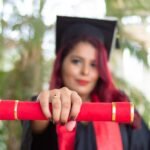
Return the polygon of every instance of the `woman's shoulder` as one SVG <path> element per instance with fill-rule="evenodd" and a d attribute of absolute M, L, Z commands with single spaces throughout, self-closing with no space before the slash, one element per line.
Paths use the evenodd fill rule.
<path fill-rule="evenodd" d="M 123 144 L 125 148 L 123 149 L 127 150 L 126 149 L 136 150 L 134 149 L 139 150 L 149 150 L 150 148 L 150 131 L 148 127 L 144 121 L 143 120 L 142 118 L 141 122 L 141 126 L 138 128 L 133 128 L 133 126 L 129 125 L 120 125 L 121 134 L 122 136 Z"/>

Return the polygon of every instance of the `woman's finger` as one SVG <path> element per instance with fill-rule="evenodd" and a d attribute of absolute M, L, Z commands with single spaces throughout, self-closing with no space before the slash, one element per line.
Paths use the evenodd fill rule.
<path fill-rule="evenodd" d="M 79 114 L 82 102 L 81 98 L 76 92 L 72 92 L 71 97 L 72 109 L 71 107 L 70 118 L 71 120 L 75 120 L 75 119 L 77 116 Z"/>
<path fill-rule="evenodd" d="M 69 115 L 71 107 L 71 99 L 70 94 L 71 96 L 71 91 L 66 88 L 62 88 L 61 92 L 62 90 L 61 95 L 61 113 L 60 120 L 62 123 L 66 123 L 68 120 Z"/>
<path fill-rule="evenodd" d="M 40 103 L 42 111 L 46 117 L 50 119 L 51 118 L 51 114 L 49 108 L 50 96 L 50 92 L 48 91 L 44 91 L 40 93 L 37 99 Z"/>
<path fill-rule="evenodd" d="M 53 121 L 57 123 L 58 121 L 59 123 L 60 118 L 61 108 L 60 93 L 59 91 L 55 91 L 55 92 L 51 98 L 52 106 L 52 117 Z"/>

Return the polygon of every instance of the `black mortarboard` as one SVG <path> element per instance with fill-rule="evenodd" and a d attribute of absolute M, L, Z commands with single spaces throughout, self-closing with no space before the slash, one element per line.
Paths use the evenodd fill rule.
<path fill-rule="evenodd" d="M 57 16 L 56 29 L 56 53 L 57 53 L 61 46 L 61 44 L 66 42 L 72 38 L 73 38 L 83 35 L 88 35 L 96 37 L 100 39 L 104 44 L 108 52 L 108 56 L 109 56 L 112 46 L 113 48 L 114 43 L 116 40 L 115 34 L 116 32 L 117 20 L 99 19 L 91 19 L 87 18 L 71 17 L 61 16 Z"/>

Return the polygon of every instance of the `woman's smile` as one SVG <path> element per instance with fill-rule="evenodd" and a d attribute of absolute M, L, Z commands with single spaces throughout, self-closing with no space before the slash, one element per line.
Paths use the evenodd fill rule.
<path fill-rule="evenodd" d="M 89 81 L 85 80 L 76 80 L 79 85 L 81 86 L 85 86 L 89 84 Z"/>

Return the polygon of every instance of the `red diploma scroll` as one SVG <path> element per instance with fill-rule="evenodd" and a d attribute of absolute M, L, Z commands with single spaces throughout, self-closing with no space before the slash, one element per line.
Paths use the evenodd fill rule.
<path fill-rule="evenodd" d="M 131 103 L 127 102 L 123 102 L 103 103 L 90 103 L 86 102 L 82 104 L 80 112 L 77 117 L 76 120 L 79 121 L 111 121 L 123 123 L 129 123 L 133 122 L 134 118 L 134 105 Z M 39 102 L 24 101 L 12 100 L 1 100 L 0 103 L 0 120 L 45 120 L 47 119 L 42 112 Z M 52 111 L 51 107 L 51 103 L 50 106 L 50 111 Z"/>

